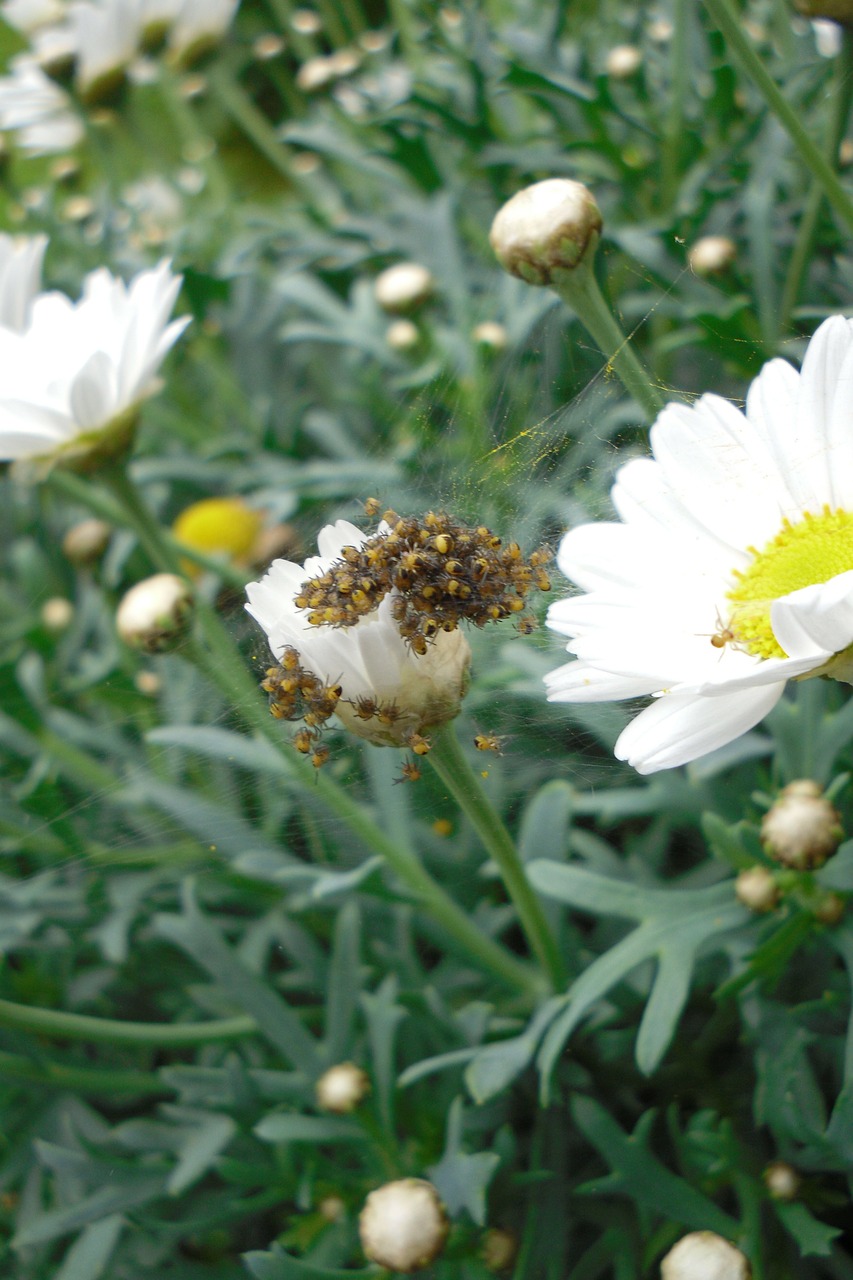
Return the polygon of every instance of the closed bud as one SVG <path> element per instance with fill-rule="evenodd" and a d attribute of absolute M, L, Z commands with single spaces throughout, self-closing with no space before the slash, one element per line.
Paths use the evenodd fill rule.
<path fill-rule="evenodd" d="M 401 318 L 393 322 L 386 330 L 385 338 L 388 346 L 397 351 L 405 352 L 413 350 L 420 341 L 420 332 L 415 324 L 411 320 Z"/>
<path fill-rule="evenodd" d="M 692 245 L 688 252 L 688 263 L 692 271 L 698 276 L 707 276 L 721 273 L 728 269 L 735 261 L 737 249 L 733 240 L 726 236 L 718 235 L 710 235 L 701 238 Z"/>
<path fill-rule="evenodd" d="M 508 346 L 509 336 L 506 329 L 502 324 L 492 321 L 484 321 L 475 326 L 472 332 L 472 337 L 475 343 L 492 351 L 502 351 Z"/>
<path fill-rule="evenodd" d="M 757 913 L 764 913 L 772 910 L 777 904 L 780 896 L 779 889 L 771 872 L 763 866 L 756 866 L 739 873 L 735 881 L 735 895 L 742 904 Z"/>
<path fill-rule="evenodd" d="M 435 283 L 434 278 L 427 268 L 420 264 L 412 262 L 403 262 L 390 267 L 379 274 L 374 283 L 374 295 L 380 307 L 389 314 L 407 313 L 423 304 L 434 293 Z"/>
<path fill-rule="evenodd" d="M 791 1165 L 783 1161 L 774 1161 L 767 1165 L 763 1173 L 763 1178 L 769 1193 L 774 1199 L 784 1202 L 790 1202 L 797 1198 L 801 1184 L 800 1176 Z"/>
<path fill-rule="evenodd" d="M 45 601 L 41 609 L 41 621 L 46 629 L 55 633 L 59 633 L 67 629 L 73 619 L 74 611 L 72 603 L 64 597 L 53 597 Z"/>
<path fill-rule="evenodd" d="M 106 549 L 111 535 L 111 526 L 104 521 L 96 518 L 88 518 L 69 528 L 62 540 L 62 550 L 67 559 L 72 563 L 79 566 L 89 565 L 98 560 Z"/>
<path fill-rule="evenodd" d="M 342 1197 L 333 1193 L 329 1193 L 321 1198 L 317 1205 L 318 1212 L 330 1223 L 340 1222 L 346 1215 L 346 1205 Z"/>
<path fill-rule="evenodd" d="M 661 1280 L 750 1280 L 751 1274 L 750 1264 L 742 1252 L 720 1236 L 710 1231 L 700 1231 L 685 1235 L 670 1251 L 661 1262 Z"/>
<path fill-rule="evenodd" d="M 603 221 L 599 208 L 591 193 L 583 184 L 567 179 L 548 179 L 523 189 L 510 199 L 497 213 L 490 230 L 490 242 L 500 264 L 507 272 L 534 285 L 549 285 L 562 273 L 576 269 L 597 244 Z"/>
<path fill-rule="evenodd" d="M 169 573 L 160 573 L 142 581 L 129 590 L 121 601 L 116 616 L 117 630 L 122 640 L 130 646 L 150 653 L 162 651 L 171 647 L 184 637 L 190 620 L 193 600 L 191 588 L 183 578 Z"/>
<path fill-rule="evenodd" d="M 337 1114 L 346 1114 L 354 1110 L 366 1096 L 370 1089 L 370 1082 L 366 1073 L 353 1063 L 348 1061 L 331 1066 L 321 1075 L 315 1084 L 315 1094 L 318 1106 L 323 1110 Z"/>
<path fill-rule="evenodd" d="M 407 1273 L 429 1266 L 444 1248 L 449 1228 L 446 1212 L 434 1186 L 427 1180 L 406 1178 L 388 1183 L 369 1194 L 359 1219 L 359 1232 L 364 1253 L 369 1260 L 392 1271 Z"/>
<path fill-rule="evenodd" d="M 823 865 L 836 851 L 843 835 L 839 814 L 826 798 L 818 784 L 810 780 L 798 780 L 785 787 L 780 796 L 764 817 L 761 826 L 761 838 L 767 854 L 781 864 L 797 871 L 813 870 Z"/>
<path fill-rule="evenodd" d="M 519 1240 L 515 1232 L 505 1228 L 496 1227 L 490 1229 L 485 1233 L 482 1244 L 481 1253 L 482 1260 L 487 1269 L 496 1273 L 509 1270 L 514 1264 L 518 1252 Z"/>
<path fill-rule="evenodd" d="M 839 894 L 831 891 L 824 894 L 813 908 L 816 919 L 821 923 L 831 927 L 838 924 L 844 916 L 846 909 L 846 899 Z"/>
<path fill-rule="evenodd" d="M 614 47 L 607 54 L 605 65 L 608 76 L 615 79 L 629 79 L 642 67 L 643 57 L 642 52 L 637 46 L 625 44 Z"/>

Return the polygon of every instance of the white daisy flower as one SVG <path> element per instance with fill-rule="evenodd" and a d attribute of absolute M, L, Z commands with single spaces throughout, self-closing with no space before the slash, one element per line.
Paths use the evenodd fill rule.
<path fill-rule="evenodd" d="M 139 403 L 159 388 L 157 369 L 188 321 L 186 317 L 167 323 L 182 281 L 171 273 L 168 261 L 154 269 L 139 273 L 128 286 L 102 268 L 88 275 L 78 303 L 57 292 L 42 293 L 30 305 L 28 324 L 20 331 L 0 327 L 0 460 L 28 460 L 48 466 L 55 462 L 91 460 L 117 452 L 130 441 Z"/>
<path fill-rule="evenodd" d="M 136 53 L 142 34 L 141 0 L 77 0 L 70 6 L 69 21 L 74 34 L 76 57 L 75 80 L 79 91 L 84 97 L 93 98 L 106 94 L 120 81 Z"/>
<path fill-rule="evenodd" d="M 304 565 L 276 559 L 261 581 L 247 584 L 248 610 L 266 632 L 273 655 L 280 661 L 286 648 L 297 650 L 302 665 L 329 685 L 342 687 L 336 712 L 348 730 L 379 745 L 405 745 L 410 737 L 446 722 L 457 714 L 468 682 L 470 648 L 462 631 L 440 632 L 422 656 L 417 656 L 400 634 L 392 615 L 394 592 L 385 596 L 377 608 L 350 627 L 314 626 L 306 621 L 310 610 L 298 608 L 294 602 L 305 582 L 322 574 L 341 559 L 344 547 L 360 547 L 370 536 L 343 519 L 323 528 L 318 537 L 319 556 L 307 559 Z M 376 713 L 364 714 L 371 709 L 394 708 L 394 718 L 386 724 Z M 379 533 L 388 531 L 388 525 L 381 525 Z"/>
<path fill-rule="evenodd" d="M 33 58 L 27 55 L 19 55 L 11 60 L 9 67 L 10 74 L 0 78 L 0 131 L 14 133 L 16 145 L 33 156 L 65 152 L 72 148 L 82 139 L 84 131 L 80 119 L 74 114 L 71 101 L 67 94 L 47 76 Z"/>
<path fill-rule="evenodd" d="M 821 673 L 853 682 L 853 464 L 853 322 L 835 316 L 820 327 L 810 343 L 800 373 L 783 359 L 769 361 L 751 386 L 744 413 L 717 395 L 703 395 L 693 407 L 671 403 L 660 415 L 651 432 L 653 458 L 632 460 L 619 471 L 612 498 L 622 523 L 587 524 L 568 532 L 556 558 L 560 570 L 584 592 L 551 605 L 547 625 L 569 637 L 574 660 L 546 676 L 549 701 L 580 702 L 655 696 L 655 700 L 631 722 L 618 739 L 614 753 L 644 774 L 689 762 L 735 739 L 762 719 L 780 699 L 788 679 Z"/>
<path fill-rule="evenodd" d="M 190 63 L 220 41 L 231 24 L 239 6 L 239 0 L 183 0 L 169 36 L 169 49 L 174 60 L 182 64 Z"/>
<path fill-rule="evenodd" d="M 6 23 L 22 33 L 29 35 L 41 28 L 62 21 L 65 15 L 66 7 L 62 0 L 4 0 L 0 7 L 0 14 Z"/>

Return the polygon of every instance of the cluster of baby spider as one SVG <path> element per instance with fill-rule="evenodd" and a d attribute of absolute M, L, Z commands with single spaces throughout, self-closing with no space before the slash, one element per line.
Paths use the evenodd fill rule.
<path fill-rule="evenodd" d="M 324 683 L 316 674 L 302 666 L 299 653 L 294 647 L 284 648 L 279 665 L 267 669 L 261 688 L 268 693 L 270 713 L 277 719 L 305 722 L 294 735 L 293 744 L 300 753 L 311 756 L 314 766 L 320 768 L 328 759 L 329 749 L 319 741 L 324 724 L 334 713 L 341 698 L 342 688 L 340 684 L 333 685 Z"/>
<path fill-rule="evenodd" d="M 534 617 L 521 617 L 531 590 L 550 591 L 551 582 L 544 568 L 552 557 L 552 550 L 544 545 L 525 558 L 517 542 L 505 543 L 486 526 L 466 526 L 444 512 L 429 511 L 422 519 L 401 517 L 389 509 L 381 516 L 386 527 L 358 546 L 344 546 L 340 558 L 323 573 L 305 582 L 293 603 L 306 611 L 309 624 L 317 626 L 350 627 L 374 610 L 387 595 L 392 594 L 391 614 L 401 635 L 419 657 L 440 631 L 454 631 L 463 620 L 478 627 L 516 615 L 519 629 L 526 633 L 536 626 Z M 371 498 L 365 506 L 367 514 L 378 515 L 378 502 Z"/>

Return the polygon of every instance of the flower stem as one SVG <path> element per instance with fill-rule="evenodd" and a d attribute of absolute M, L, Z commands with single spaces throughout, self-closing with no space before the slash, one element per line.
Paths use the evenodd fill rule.
<path fill-rule="evenodd" d="M 814 248 L 824 191 L 822 184 L 813 176 L 790 260 L 779 310 L 780 314 L 779 327 L 783 334 L 788 328 L 793 310 L 797 302 Z M 844 27 L 842 47 L 836 59 L 833 102 L 827 127 L 826 152 L 828 161 L 834 168 L 837 163 L 839 145 L 844 133 L 853 97 L 853 80 L 850 75 L 853 61 L 853 35 Z"/>
<path fill-rule="evenodd" d="M 102 1018 L 22 1005 L 6 1000 L 0 1000 L 0 1026 L 64 1040 L 78 1040 L 95 1043 L 149 1045 L 158 1048 L 173 1048 L 207 1044 L 223 1040 L 244 1038 L 257 1033 L 257 1024 L 253 1018 L 243 1015 L 202 1023 L 144 1023 Z"/>
<path fill-rule="evenodd" d="M 665 401 L 635 353 L 607 304 L 597 283 L 591 263 L 594 254 L 590 254 L 572 270 L 552 273 L 551 287 L 575 313 L 608 360 L 608 364 L 621 380 L 625 388 L 643 409 L 650 420 L 654 419 L 664 406 Z"/>
<path fill-rule="evenodd" d="M 28 1085 L 41 1085 L 99 1097 L 117 1094 L 150 1095 L 167 1095 L 174 1092 L 173 1088 L 164 1084 L 147 1072 L 74 1066 L 43 1059 L 33 1059 L 22 1055 L 0 1052 L 0 1078 Z"/>
<path fill-rule="evenodd" d="M 517 910 L 522 927 L 532 951 L 536 956 L 554 989 L 561 990 L 565 987 L 566 976 L 562 958 L 538 898 L 529 883 L 512 839 L 498 814 L 491 805 L 462 749 L 452 723 L 445 726 L 433 736 L 428 759 L 462 810 L 475 828 L 486 850 L 498 865 L 506 889 Z"/>
<path fill-rule="evenodd" d="M 514 988 L 533 996 L 541 994 L 537 973 L 476 926 L 448 893 L 429 875 L 414 853 L 395 844 L 344 790 L 295 753 L 286 750 L 279 731 L 269 715 L 254 680 L 235 643 L 213 608 L 203 598 L 196 598 L 196 639 L 190 644 L 190 654 L 247 725 L 271 741 L 286 758 L 291 774 L 301 782 L 304 794 L 311 795 L 342 820 L 368 847 L 379 853 L 432 917 L 482 969 Z M 174 551 L 126 473 L 112 469 L 101 474 L 125 509 L 126 520 L 135 530 L 143 547 L 159 570 L 174 571 L 178 562 Z"/>
<path fill-rule="evenodd" d="M 790 105 L 754 49 L 738 15 L 733 10 L 729 0 L 704 0 L 707 9 L 741 67 L 751 79 L 799 152 L 802 159 L 821 186 L 828 200 L 849 231 L 853 231 L 853 201 L 844 188 L 832 166 L 812 140 L 802 124 L 795 108 Z"/>

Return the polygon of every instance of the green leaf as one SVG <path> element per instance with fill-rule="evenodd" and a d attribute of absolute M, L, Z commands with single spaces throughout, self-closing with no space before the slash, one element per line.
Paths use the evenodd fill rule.
<path fill-rule="evenodd" d="M 61 1267 L 55 1276 L 55 1280 L 97 1280 L 103 1274 L 125 1224 L 125 1218 L 120 1214 L 111 1214 L 85 1228 L 67 1251 Z"/>
<path fill-rule="evenodd" d="M 375 1268 L 371 1267 L 356 1270 L 323 1268 L 295 1258 L 281 1250 L 270 1252 L 254 1252 L 241 1255 L 251 1274 L 257 1280 L 373 1280 L 379 1274 Z"/>
<path fill-rule="evenodd" d="M 565 998 L 557 997 L 550 1000 L 539 1010 L 521 1035 L 498 1042 L 491 1043 L 478 1050 L 465 1073 L 465 1081 L 472 1098 L 480 1104 L 500 1093 L 525 1070 L 536 1051 L 543 1035 L 555 1017 L 565 1006 Z"/>
<path fill-rule="evenodd" d="M 185 951 L 210 974 L 235 1005 L 256 1019 L 259 1033 L 278 1049 L 287 1061 L 310 1076 L 318 1075 L 321 1065 L 318 1045 L 304 1028 L 300 1019 L 273 989 L 250 971 L 227 944 L 213 923 L 201 913 L 195 901 L 192 883 L 184 885 L 184 912 L 182 916 L 158 915 L 153 922 L 159 934 Z"/>
<path fill-rule="evenodd" d="M 357 903 L 351 900 L 339 912 L 336 923 L 333 950 L 328 970 L 324 1051 L 327 1061 L 332 1063 L 340 1060 L 346 1053 L 360 990 L 361 916 Z"/>
<path fill-rule="evenodd" d="M 638 927 L 597 959 L 579 976 L 568 991 L 563 1010 L 546 1034 L 538 1059 L 542 1080 L 543 1099 L 547 1100 L 551 1075 L 569 1035 L 599 1000 L 638 966 L 650 960 L 657 960 L 655 977 L 639 1030 L 635 1054 L 641 1072 L 651 1074 L 667 1050 L 689 992 L 692 973 L 699 950 L 727 931 L 749 921 L 748 910 L 735 901 L 730 881 L 704 890 L 652 889 L 606 877 L 572 866 L 537 860 L 528 865 L 529 881 L 541 892 L 594 914 L 625 916 L 639 921 Z"/>
<path fill-rule="evenodd" d="M 461 1149 L 464 1115 L 462 1099 L 458 1096 L 453 1102 L 448 1113 L 445 1149 L 441 1161 L 426 1171 L 435 1185 L 451 1216 L 455 1216 L 464 1208 L 476 1224 L 483 1227 L 486 1217 L 486 1191 L 500 1162 L 500 1156 L 495 1152 L 464 1153 Z"/>
<path fill-rule="evenodd" d="M 272 1142 L 300 1142 L 319 1143 L 347 1141 L 364 1141 L 366 1137 L 365 1131 L 353 1121 L 331 1117 L 319 1117 L 294 1113 L 272 1113 L 257 1123 L 253 1131 L 262 1140 Z"/>
<path fill-rule="evenodd" d="M 156 745 L 180 747 L 199 755 L 232 763 L 255 773 L 261 772 L 287 777 L 291 774 L 284 756 L 267 741 L 217 727 L 193 725 L 167 725 L 150 730 L 145 736 L 147 741 Z"/>
<path fill-rule="evenodd" d="M 201 1118 L 199 1124 L 187 1130 L 187 1137 L 178 1150 L 178 1161 L 168 1179 L 167 1190 L 171 1196 L 178 1196 L 208 1171 L 231 1140 L 236 1130 L 235 1122 L 227 1115 L 211 1114 Z"/>
<path fill-rule="evenodd" d="M 599 1103 L 588 1097 L 576 1096 L 571 1105 L 573 1117 L 579 1128 L 611 1168 L 611 1175 L 579 1188 L 586 1194 L 597 1195 L 616 1193 L 627 1195 L 657 1215 L 668 1218 L 694 1230 L 709 1229 L 730 1239 L 736 1239 L 740 1229 L 738 1223 L 688 1182 L 670 1171 L 636 1138 L 627 1135 Z"/>
<path fill-rule="evenodd" d="M 43 1244 L 109 1216 L 139 1207 L 161 1197 L 165 1193 L 166 1180 L 163 1174 L 143 1174 L 134 1178 L 105 1185 L 73 1204 L 47 1211 L 28 1221 L 16 1234 L 12 1243 L 16 1249 Z"/>
<path fill-rule="evenodd" d="M 813 1216 L 805 1205 L 799 1202 L 789 1203 L 774 1201 L 774 1209 L 786 1229 L 795 1239 L 803 1256 L 829 1256 L 832 1252 L 832 1243 L 841 1233 L 841 1229 L 829 1226 L 819 1221 Z"/>

